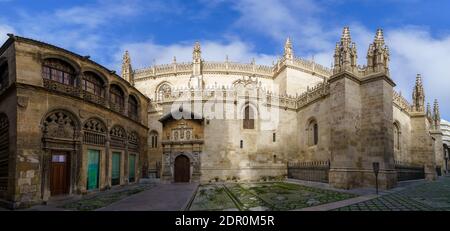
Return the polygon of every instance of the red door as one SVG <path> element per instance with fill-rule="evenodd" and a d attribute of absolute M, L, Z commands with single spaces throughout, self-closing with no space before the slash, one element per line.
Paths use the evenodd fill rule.
<path fill-rule="evenodd" d="M 179 155 L 175 160 L 175 167 L 174 165 L 175 170 L 175 174 L 174 178 L 175 182 L 189 182 L 190 178 L 190 165 L 189 160 L 186 156 L 182 155 Z"/>
<path fill-rule="evenodd" d="M 68 194 L 69 192 L 69 156 L 67 153 L 63 153 L 59 152 L 60 153 L 53 153 L 52 156 L 50 170 L 50 190 L 52 196 L 64 194 Z"/>

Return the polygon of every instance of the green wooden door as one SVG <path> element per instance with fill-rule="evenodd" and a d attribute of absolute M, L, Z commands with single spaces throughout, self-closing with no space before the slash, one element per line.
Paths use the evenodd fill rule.
<path fill-rule="evenodd" d="M 135 162 L 136 156 L 134 155 L 129 155 L 129 182 L 134 182 L 135 180 Z"/>
<path fill-rule="evenodd" d="M 112 180 L 112 185 L 116 185 L 120 184 L 120 159 L 121 153 L 119 152 L 113 152 L 112 157 L 112 172 L 111 176 Z"/>
<path fill-rule="evenodd" d="M 88 171 L 87 188 L 88 190 L 97 189 L 99 184 L 99 154 L 100 154 L 98 150 L 90 150 L 89 148 L 88 153 Z"/>

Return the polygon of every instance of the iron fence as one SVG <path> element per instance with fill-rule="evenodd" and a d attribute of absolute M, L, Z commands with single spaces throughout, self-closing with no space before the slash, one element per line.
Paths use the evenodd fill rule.
<path fill-rule="evenodd" d="M 316 161 L 312 162 L 287 162 L 288 178 L 301 180 L 319 182 L 328 183 L 329 179 L 330 161 Z"/>
<path fill-rule="evenodd" d="M 422 165 L 416 165 L 408 163 L 400 162 L 396 161 L 395 164 L 395 168 L 397 172 L 397 180 L 400 181 L 423 179 L 425 178 L 425 173 L 424 166 Z"/>

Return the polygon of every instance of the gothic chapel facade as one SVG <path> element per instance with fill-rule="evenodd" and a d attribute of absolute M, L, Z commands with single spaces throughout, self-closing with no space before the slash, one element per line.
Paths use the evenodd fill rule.
<path fill-rule="evenodd" d="M 222 62 L 203 60 L 200 43 L 194 45 L 192 62 L 178 63 L 175 57 L 172 63 L 133 70 L 129 52 L 124 53 L 121 76 L 85 57 L 49 44 L 12 35 L 0 49 L 0 203 L 13 208 L 23 207 L 47 201 L 54 196 L 89 193 L 135 182 L 148 175 L 161 178 L 164 182 L 264 181 L 291 178 L 329 183 L 333 187 L 348 189 L 375 186 L 374 166 L 379 165 L 379 185 L 383 188 L 394 188 L 398 181 L 422 178 L 433 180 L 447 168 L 444 156 L 438 101 L 434 101 L 433 108 L 425 103 L 425 92 L 421 76 L 417 75 L 411 103 L 394 90 L 396 78 L 389 73 L 389 50 L 385 43 L 382 30 L 377 30 L 373 43 L 368 46 L 366 66 L 357 66 L 357 48 L 351 38 L 350 29 L 345 27 L 334 53 L 334 63 L 331 69 L 309 60 L 296 57 L 290 39 L 286 40 L 283 56 L 270 66 L 252 63 L 239 63 L 226 59 Z"/>

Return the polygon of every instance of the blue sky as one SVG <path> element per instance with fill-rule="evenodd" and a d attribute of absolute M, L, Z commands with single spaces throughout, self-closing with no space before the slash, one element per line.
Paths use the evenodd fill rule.
<path fill-rule="evenodd" d="M 169 0 L 136 0 L 58 1 L 42 0 L 38 1 L 0 0 L 0 43 L 7 39 L 6 33 L 11 33 L 40 40 L 57 45 L 83 55 L 90 55 L 93 59 L 109 68 L 119 71 L 123 51 L 129 49 L 134 67 L 141 68 L 156 64 L 169 63 L 175 55 L 179 62 L 190 61 L 193 42 L 198 40 L 202 43 L 203 56 L 206 60 L 222 61 L 227 54 L 232 61 L 249 62 L 255 57 L 257 63 L 270 64 L 282 53 L 283 43 L 288 35 L 292 38 L 296 56 L 307 58 L 314 57 L 316 61 L 326 66 L 331 66 L 334 45 L 339 39 L 343 26 L 350 26 L 353 39 L 358 45 L 359 64 L 364 64 L 366 50 L 378 27 L 383 28 L 391 54 L 391 75 L 397 84 L 396 88 L 410 101 L 416 74 L 421 73 L 424 79 L 426 98 L 431 103 L 436 97 L 440 103 L 442 117 L 450 120 L 450 67 L 450 13 L 450 1 L 442 0 L 425 1 L 419 0 L 287 0 L 283 1 L 269 0 L 199 0 L 195 1 Z"/>

